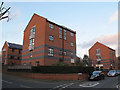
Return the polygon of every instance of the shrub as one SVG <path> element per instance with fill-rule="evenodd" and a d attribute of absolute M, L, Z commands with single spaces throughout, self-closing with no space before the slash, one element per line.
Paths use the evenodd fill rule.
<path fill-rule="evenodd" d="M 94 71 L 94 68 L 92 67 L 88 67 L 74 66 L 40 66 L 36 67 L 32 67 L 32 72 L 39 73 L 90 73 Z"/>

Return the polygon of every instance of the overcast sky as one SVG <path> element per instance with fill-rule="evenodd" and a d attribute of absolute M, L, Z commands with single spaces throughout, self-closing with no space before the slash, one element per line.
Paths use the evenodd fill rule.
<path fill-rule="evenodd" d="M 2 44 L 0 47 L 1 49 L 5 41 L 11 42 L 14 43 L 23 44 L 23 32 L 29 21 L 34 13 L 38 13 L 37 14 L 46 18 L 58 24 L 63 25 L 67 27 L 72 29 L 72 30 L 76 31 L 77 52 L 77 54 L 79 57 L 83 57 L 84 54 L 88 54 L 88 49 L 97 41 L 98 41 L 114 49 L 118 52 L 118 48 L 117 44 L 118 38 L 118 21 L 117 23 L 118 17 L 118 3 L 116 2 L 6 2 L 5 4 L 4 2 L 4 7 L 11 7 L 10 12 L 10 20 L 9 22 L 5 22 L 8 20 L 3 20 L 2 23 Z"/>

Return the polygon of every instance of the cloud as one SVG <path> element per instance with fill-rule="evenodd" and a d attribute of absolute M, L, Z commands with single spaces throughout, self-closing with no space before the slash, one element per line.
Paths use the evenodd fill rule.
<path fill-rule="evenodd" d="M 9 16 L 9 20 L 11 20 L 19 16 L 20 16 L 21 13 L 20 10 L 15 10 L 15 11 L 10 13 Z"/>
<path fill-rule="evenodd" d="M 85 54 L 88 54 L 88 49 L 92 47 L 92 45 L 94 45 L 97 41 L 103 43 L 104 45 L 108 45 L 107 46 L 116 50 L 116 54 L 118 54 L 118 33 L 114 33 L 116 34 L 101 35 L 101 36 L 94 39 L 90 41 L 81 43 L 77 45 L 77 49 L 78 47 L 80 51 L 81 48 L 83 52 L 84 51 L 84 55 Z M 79 52 L 78 50 L 78 55 L 80 55 L 80 53 L 83 54 L 83 53 Z"/>
<path fill-rule="evenodd" d="M 117 11 L 115 12 L 114 13 L 109 19 L 110 24 L 111 23 L 118 20 L 118 11 Z"/>

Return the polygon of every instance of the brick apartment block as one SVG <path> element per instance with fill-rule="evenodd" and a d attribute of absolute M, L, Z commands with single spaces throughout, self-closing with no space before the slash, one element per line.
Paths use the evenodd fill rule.
<path fill-rule="evenodd" d="M 116 57 L 115 50 L 108 47 L 108 46 L 101 44 L 103 43 L 96 42 L 89 50 L 89 56 L 91 61 L 92 59 L 92 62 L 93 66 L 97 69 L 117 69 L 118 67 L 118 59 Z"/>
<path fill-rule="evenodd" d="M 57 23 L 52 22 L 47 19 L 36 14 L 34 14 L 28 24 L 24 31 L 23 49 L 22 56 L 22 64 L 25 65 L 31 65 L 35 66 L 42 65 L 51 65 L 58 61 L 63 61 L 69 64 L 69 65 L 73 64 L 76 58 L 76 32 L 64 26 L 56 24 Z"/>
<path fill-rule="evenodd" d="M 22 45 L 11 43 L 10 43 L 6 41 L 2 49 L 2 64 L 5 65 L 20 65 L 21 63 L 21 62 L 22 56 L 21 58 L 22 54 Z"/>

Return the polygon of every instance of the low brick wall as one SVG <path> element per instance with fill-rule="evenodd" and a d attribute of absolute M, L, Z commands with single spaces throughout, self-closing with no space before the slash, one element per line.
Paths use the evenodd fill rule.
<path fill-rule="evenodd" d="M 28 78 L 38 79 L 51 80 L 83 80 L 88 79 L 88 74 L 84 74 L 84 73 L 81 75 L 76 74 L 78 73 L 64 74 L 48 74 L 36 73 L 22 72 L 14 72 L 8 71 L 3 69 L 2 72 L 3 73 L 11 75 L 23 77 Z"/>
<path fill-rule="evenodd" d="M 85 74 L 79 75 L 75 73 L 73 74 L 46 74 L 36 73 L 32 73 L 27 76 L 27 77 L 36 79 L 40 79 L 53 80 L 84 80 L 88 78 L 88 74 Z"/>

